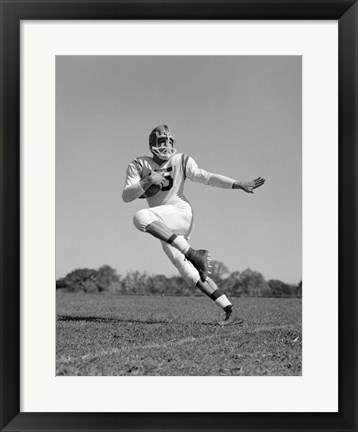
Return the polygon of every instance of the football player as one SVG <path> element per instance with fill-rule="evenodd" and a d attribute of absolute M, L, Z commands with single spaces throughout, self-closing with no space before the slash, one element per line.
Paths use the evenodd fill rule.
<path fill-rule="evenodd" d="M 209 263 L 210 257 L 207 250 L 194 250 L 189 243 L 189 238 L 193 225 L 193 214 L 191 206 L 184 195 L 184 184 L 186 179 L 219 188 L 241 190 L 247 193 L 253 193 L 253 190 L 263 185 L 265 181 L 261 176 L 251 181 L 243 182 L 220 175 L 208 172 L 198 167 L 193 158 L 185 154 L 178 153 L 174 147 L 175 137 L 166 124 L 154 128 L 149 137 L 149 149 L 152 155 L 139 157 L 130 163 L 127 169 L 125 182 L 122 197 L 125 202 L 130 202 L 138 198 L 146 198 L 149 208 L 139 210 L 135 215 L 133 220 L 135 227 L 139 230 L 150 234 L 160 240 L 164 251 L 186 282 L 193 287 L 197 287 L 226 312 L 223 320 L 217 323 L 222 326 L 227 325 L 239 324 L 243 321 L 233 315 L 233 305 L 226 296 L 209 276 Z"/>

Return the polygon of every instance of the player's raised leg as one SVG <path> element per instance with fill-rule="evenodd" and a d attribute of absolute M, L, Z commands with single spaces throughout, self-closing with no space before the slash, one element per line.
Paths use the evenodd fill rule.
<path fill-rule="evenodd" d="M 190 246 L 188 242 L 183 236 L 179 236 L 175 234 L 167 227 L 163 223 L 158 221 L 154 221 L 146 227 L 146 232 L 150 233 L 155 237 L 171 245 L 182 253 L 188 261 L 190 261 L 198 271 L 201 279 L 204 283 L 207 277 L 209 269 L 209 256 L 207 250 L 195 250 Z"/>
<path fill-rule="evenodd" d="M 140 230 L 148 233 L 160 240 L 172 246 L 182 253 L 188 261 L 190 261 L 198 271 L 201 279 L 204 283 L 208 275 L 209 269 L 209 260 L 210 258 L 207 250 L 196 250 L 192 248 L 188 242 L 183 236 L 175 234 L 173 232 L 169 227 L 158 219 L 157 210 L 149 209 L 142 209 L 137 212 L 133 220 L 136 227 Z"/>

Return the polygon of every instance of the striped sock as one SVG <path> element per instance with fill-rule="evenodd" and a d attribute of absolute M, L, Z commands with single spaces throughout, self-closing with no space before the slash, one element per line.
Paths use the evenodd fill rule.
<path fill-rule="evenodd" d="M 182 236 L 178 236 L 174 234 L 168 239 L 167 243 L 170 244 L 181 252 L 185 255 L 190 248 L 190 246 L 186 239 Z"/>
<path fill-rule="evenodd" d="M 219 307 L 224 308 L 232 304 L 227 298 L 225 294 L 224 294 L 218 289 L 217 289 L 209 296 Z"/>
<path fill-rule="evenodd" d="M 223 292 L 219 290 L 216 284 L 212 279 L 208 278 L 207 278 L 205 282 L 203 282 L 199 280 L 197 283 L 198 288 L 205 294 L 215 302 L 219 307 L 224 308 L 228 306 L 233 304 L 231 303 Z"/>
<path fill-rule="evenodd" d="M 218 306 L 224 309 L 226 307 L 232 305 L 232 304 L 228 299 L 225 294 L 222 294 L 215 302 Z"/>

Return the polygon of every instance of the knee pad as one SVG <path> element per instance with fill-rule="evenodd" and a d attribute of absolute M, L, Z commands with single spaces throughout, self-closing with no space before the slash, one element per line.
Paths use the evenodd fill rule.
<path fill-rule="evenodd" d="M 136 228 L 141 231 L 145 232 L 146 231 L 146 227 L 151 223 L 156 220 L 155 216 L 153 214 L 150 210 L 151 209 L 142 209 L 138 211 L 137 211 L 133 218 L 133 222 Z"/>

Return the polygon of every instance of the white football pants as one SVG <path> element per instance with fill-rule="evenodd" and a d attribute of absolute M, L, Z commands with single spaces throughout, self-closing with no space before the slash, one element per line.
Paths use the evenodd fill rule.
<path fill-rule="evenodd" d="M 172 232 L 178 236 L 182 236 L 188 241 L 193 225 L 193 216 L 191 206 L 185 202 L 179 205 L 165 205 L 139 210 L 135 215 L 133 219 L 133 223 L 138 230 L 145 232 L 148 225 L 155 221 L 159 221 L 168 227 Z M 193 265 L 191 264 L 179 250 L 161 240 L 163 250 L 174 265 L 178 270 L 180 274 L 189 285 L 194 287 L 200 279 L 200 275 Z"/>

